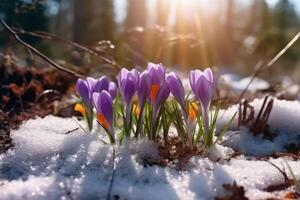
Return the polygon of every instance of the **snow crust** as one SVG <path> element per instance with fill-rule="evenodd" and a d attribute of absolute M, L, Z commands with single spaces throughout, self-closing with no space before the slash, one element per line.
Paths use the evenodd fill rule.
<path fill-rule="evenodd" d="M 274 136 L 273 140 L 268 140 L 264 138 L 260 135 L 255 137 L 251 134 L 247 128 L 243 127 L 239 130 L 233 131 L 229 131 L 224 134 L 224 142 L 226 145 L 238 150 L 245 154 L 252 155 L 269 155 L 275 152 L 282 152 L 286 151 L 286 146 L 291 144 L 300 145 L 300 101 L 293 101 L 281 100 L 274 98 L 274 104 L 268 122 L 269 127 L 271 132 Z M 238 111 L 238 106 L 234 105 L 226 110 L 221 111 L 220 117 L 218 121 L 218 129 L 225 125 L 231 117 Z M 256 99 L 250 103 L 254 108 L 256 116 L 258 114 L 263 102 L 263 99 Z M 238 116 L 237 114 L 229 129 L 233 130 L 237 128 L 237 124 Z"/>
<path fill-rule="evenodd" d="M 211 152 L 211 156 L 219 162 L 212 162 L 208 157 L 200 156 L 192 157 L 188 164 L 189 168 L 184 171 L 177 171 L 168 167 L 164 167 L 144 165 L 143 161 L 145 158 L 154 160 L 159 158 L 156 146 L 147 140 L 127 143 L 121 146 L 115 146 L 116 156 L 116 168 L 114 181 L 112 189 L 112 197 L 118 199 L 195 199 L 212 199 L 217 196 L 223 196 L 227 194 L 222 185 L 226 183 L 232 184 L 234 181 L 245 188 L 247 197 L 251 199 L 262 199 L 272 197 L 282 197 L 282 192 L 272 193 L 263 191 L 266 187 L 284 182 L 284 178 L 278 170 L 268 162 L 244 155 L 229 159 L 233 151 L 230 147 L 237 148 L 245 153 L 254 152 L 255 155 L 259 155 L 280 149 L 285 140 L 292 135 L 299 135 L 300 125 L 300 103 L 276 100 L 270 118 L 271 128 L 279 135 L 272 142 L 261 138 L 254 138 L 244 129 L 237 132 L 231 131 L 226 134 L 228 147 L 217 145 Z M 17 199 L 44 199 L 48 200 L 57 199 L 106 199 L 113 168 L 112 153 L 114 148 L 100 141 L 106 139 L 100 128 L 88 135 L 80 129 L 68 134 L 66 132 L 79 126 L 73 118 L 65 119 L 52 116 L 48 116 L 43 119 L 39 118 L 25 122 L 18 130 L 11 131 L 15 146 L 6 153 L 0 155 L 0 200 Z M 300 179 L 300 161 L 296 161 L 286 158 L 298 180 Z M 236 107 L 232 107 L 223 113 L 223 117 L 219 119 L 218 126 L 229 120 L 229 116 L 235 112 Z M 268 159 L 280 168 L 286 168 L 284 158 Z M 261 104 L 262 100 L 254 100 L 255 110 Z M 228 139 L 233 132 L 237 134 Z M 236 121 L 232 124 L 232 128 L 236 125 Z M 287 190 L 293 190 L 292 186 Z"/>
<path fill-rule="evenodd" d="M 220 76 L 219 81 L 219 85 L 224 85 L 231 89 L 232 91 L 237 92 L 243 91 L 248 85 L 252 78 L 252 77 L 248 76 L 250 77 L 241 78 L 240 76 L 233 74 L 224 74 Z M 248 91 L 253 92 L 260 90 L 264 90 L 269 88 L 270 86 L 270 85 L 266 80 L 259 78 L 254 78 L 254 79 L 251 84 L 248 88 Z"/>

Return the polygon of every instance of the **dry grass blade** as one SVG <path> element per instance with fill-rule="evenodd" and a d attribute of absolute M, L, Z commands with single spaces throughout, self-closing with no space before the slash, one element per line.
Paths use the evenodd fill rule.
<path fill-rule="evenodd" d="M 255 69 L 256 69 L 252 76 L 250 81 L 246 87 L 242 92 L 238 100 L 239 101 L 241 100 L 251 84 L 252 84 L 253 80 L 261 73 L 265 70 L 269 68 L 285 53 L 300 37 L 300 32 L 298 32 L 288 43 L 285 47 L 276 54 L 264 67 L 264 65 L 262 61 L 260 61 L 256 64 Z"/>

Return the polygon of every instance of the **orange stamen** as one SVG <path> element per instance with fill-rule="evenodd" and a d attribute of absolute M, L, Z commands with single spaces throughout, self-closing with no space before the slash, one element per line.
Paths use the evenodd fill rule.
<path fill-rule="evenodd" d="M 133 104 L 133 113 L 137 116 L 139 116 L 140 115 L 140 111 L 137 105 L 138 104 Z"/>
<path fill-rule="evenodd" d="M 156 100 L 159 89 L 159 85 L 151 85 L 150 92 L 150 96 L 151 102 L 155 101 Z"/>
<path fill-rule="evenodd" d="M 109 124 L 104 116 L 105 115 L 99 114 L 97 114 L 97 119 L 100 124 L 106 129 L 109 129 L 110 125 L 109 127 Z"/>
<path fill-rule="evenodd" d="M 74 110 L 80 112 L 84 117 L 86 115 L 86 111 L 85 107 L 81 104 L 77 103 L 74 108 Z"/>
<path fill-rule="evenodd" d="M 188 112 L 188 118 L 190 121 L 194 121 L 195 120 L 197 116 L 197 112 L 198 108 L 197 104 L 193 102 L 194 103 L 190 103 L 189 105 Z"/>

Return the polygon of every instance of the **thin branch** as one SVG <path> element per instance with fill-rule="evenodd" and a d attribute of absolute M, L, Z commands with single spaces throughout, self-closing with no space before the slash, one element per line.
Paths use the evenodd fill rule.
<path fill-rule="evenodd" d="M 113 60 L 108 59 L 107 57 L 103 56 L 97 52 L 98 51 L 102 52 L 100 53 L 106 53 L 103 51 L 98 50 L 96 51 L 92 49 L 88 47 L 62 38 L 58 36 L 47 32 L 41 31 L 34 31 L 36 32 L 26 31 L 25 30 L 18 28 L 12 27 L 13 30 L 18 33 L 23 34 L 24 34 L 40 38 L 50 40 L 55 40 L 59 41 L 68 45 L 76 48 L 82 51 L 84 51 L 94 56 L 96 56 L 100 58 L 105 62 L 119 69 L 120 69 L 120 66 Z"/>
<path fill-rule="evenodd" d="M 47 62 L 52 66 L 55 68 L 67 73 L 68 73 L 77 77 L 81 77 L 84 75 L 81 75 L 71 70 L 64 68 L 56 63 L 45 55 L 39 51 L 35 48 L 30 45 L 22 40 L 18 35 L 11 27 L 7 25 L 3 19 L 1 19 L 1 23 L 4 27 L 18 42 L 31 51 L 40 57 Z"/>
<path fill-rule="evenodd" d="M 269 68 L 285 53 L 300 37 L 300 32 L 298 32 L 288 43 L 285 47 L 274 56 L 264 67 L 264 65 L 262 61 L 260 61 L 256 64 L 255 69 L 256 69 L 252 76 L 250 81 L 246 87 L 242 92 L 242 93 L 240 94 L 239 101 L 241 100 L 248 89 L 249 87 L 257 76 L 265 70 Z"/>
<path fill-rule="evenodd" d="M 75 128 L 64 133 L 64 134 L 68 134 L 78 130 L 80 128 L 78 127 L 76 128 Z"/>

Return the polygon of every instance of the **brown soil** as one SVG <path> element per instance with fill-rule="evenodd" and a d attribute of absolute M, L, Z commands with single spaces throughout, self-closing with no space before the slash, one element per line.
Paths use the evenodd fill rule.
<path fill-rule="evenodd" d="M 28 68 L 11 65 L 7 65 L 4 61 L 0 61 L 0 121 L 1 119 L 0 128 L 0 153 L 6 150 L 12 145 L 12 141 L 10 137 L 10 130 L 16 128 L 24 121 L 33 118 L 37 116 L 42 117 L 49 114 L 53 114 L 64 117 L 68 117 L 74 115 L 73 108 L 73 103 L 67 100 L 70 94 L 74 93 L 74 85 L 76 78 L 56 70 L 52 70 L 39 68 Z"/>

